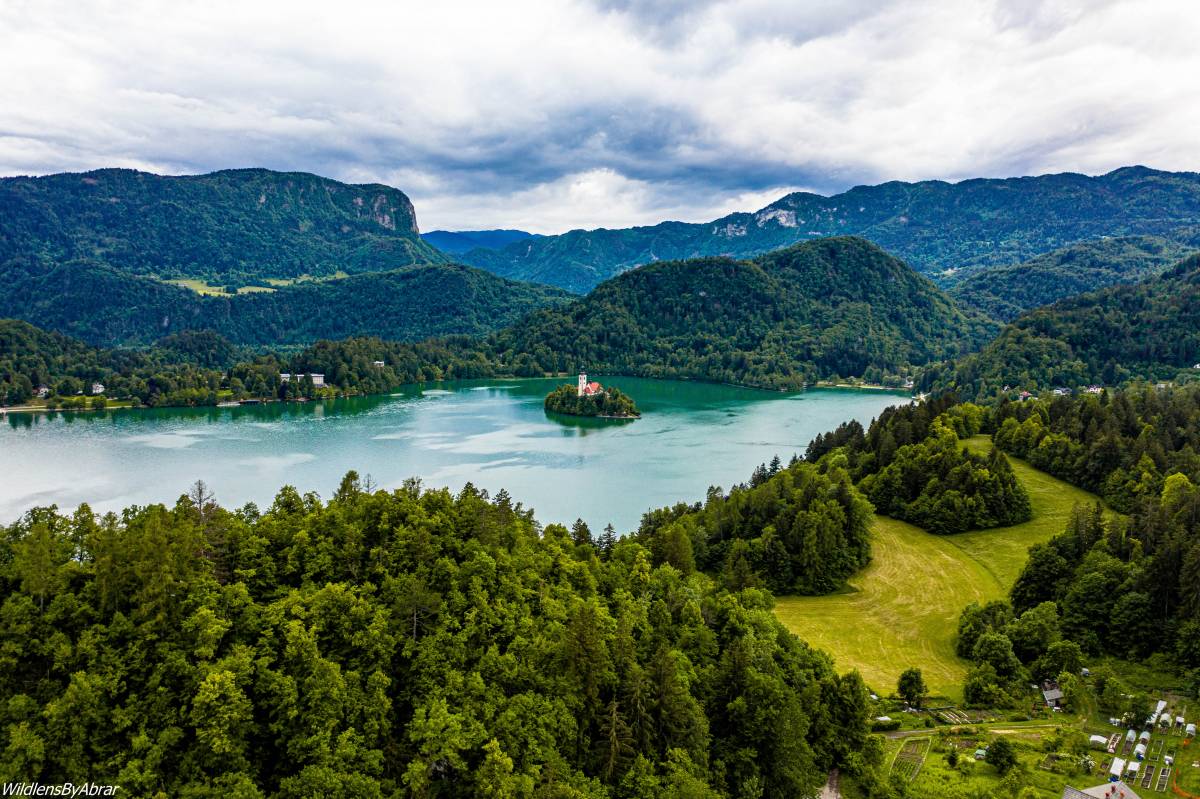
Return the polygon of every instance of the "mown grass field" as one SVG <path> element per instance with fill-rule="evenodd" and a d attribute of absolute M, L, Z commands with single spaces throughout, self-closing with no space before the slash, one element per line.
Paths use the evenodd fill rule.
<path fill-rule="evenodd" d="M 834 656 L 838 670 L 858 669 L 871 687 L 881 693 L 893 693 L 899 674 L 911 665 L 921 668 L 930 693 L 959 701 L 967 664 L 953 652 L 958 615 L 967 603 L 1004 597 L 1025 562 L 1028 547 L 1060 533 L 1075 503 L 1095 503 L 1096 497 L 1037 470 L 1020 460 L 1009 459 L 1030 496 L 1034 514 L 1032 521 L 1012 527 L 937 537 L 909 524 L 884 517 L 875 517 L 872 564 L 850 580 L 850 591 L 823 597 L 779 597 L 775 608 L 779 619 L 801 638 Z M 978 436 L 965 443 L 975 451 L 986 452 L 991 445 L 988 437 Z"/>

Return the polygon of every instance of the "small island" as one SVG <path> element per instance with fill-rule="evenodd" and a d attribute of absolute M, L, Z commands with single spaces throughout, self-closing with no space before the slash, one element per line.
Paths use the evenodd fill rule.
<path fill-rule="evenodd" d="M 631 398 L 615 387 L 605 388 L 597 382 L 588 382 L 586 373 L 580 373 L 577 386 L 561 385 L 545 397 L 544 406 L 546 411 L 560 414 L 613 419 L 635 419 L 640 417 L 640 413 Z"/>

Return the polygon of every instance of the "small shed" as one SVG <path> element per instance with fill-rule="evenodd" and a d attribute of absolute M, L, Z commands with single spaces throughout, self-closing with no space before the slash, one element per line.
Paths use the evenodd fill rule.
<path fill-rule="evenodd" d="M 980 748 L 974 751 L 974 759 L 978 761 L 985 760 L 987 753 L 987 748 Z"/>
<path fill-rule="evenodd" d="M 1107 747 L 1107 738 L 1099 735 L 1091 735 L 1089 741 L 1092 746 L 1098 748 L 1103 748 Z"/>
<path fill-rule="evenodd" d="M 1151 738 L 1151 733 L 1148 731 L 1144 731 L 1140 734 L 1139 739 L 1140 743 L 1148 744 Z"/>
<path fill-rule="evenodd" d="M 1137 760 L 1140 761 L 1144 760 L 1146 755 L 1147 749 L 1146 744 L 1140 743 L 1134 748 L 1134 754 Z"/>
<path fill-rule="evenodd" d="M 1127 732 L 1125 737 L 1126 741 L 1132 743 L 1136 741 L 1138 735 L 1135 729 L 1130 728 Z"/>
<path fill-rule="evenodd" d="M 1185 735 L 1188 737 L 1194 737 L 1196 733 L 1196 727 L 1195 723 L 1188 723 L 1185 728 Z"/>
<path fill-rule="evenodd" d="M 1128 777 L 1136 779 L 1138 773 L 1140 768 L 1140 763 L 1131 761 L 1127 765 L 1125 774 Z"/>
<path fill-rule="evenodd" d="M 1123 758 L 1114 758 L 1109 770 L 1110 780 L 1115 782 L 1120 779 L 1125 772 L 1126 762 Z"/>
<path fill-rule="evenodd" d="M 1175 718 L 1175 726 L 1179 728 L 1183 728 L 1185 724 L 1185 717 L 1181 715 L 1177 715 Z"/>

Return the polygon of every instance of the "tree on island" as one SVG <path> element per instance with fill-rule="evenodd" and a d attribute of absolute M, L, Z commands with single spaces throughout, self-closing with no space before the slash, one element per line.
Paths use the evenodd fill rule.
<path fill-rule="evenodd" d="M 545 397 L 544 407 L 547 412 L 579 416 L 618 418 L 636 418 L 641 415 L 632 399 L 618 389 L 611 387 L 593 394 L 579 394 L 576 386 L 561 385 Z"/>

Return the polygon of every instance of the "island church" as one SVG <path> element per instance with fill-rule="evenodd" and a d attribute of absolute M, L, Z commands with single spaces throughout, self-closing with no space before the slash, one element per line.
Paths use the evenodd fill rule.
<path fill-rule="evenodd" d="M 603 387 L 597 382 L 588 382 L 586 373 L 581 371 L 578 377 L 577 392 L 577 397 L 590 396 L 596 396 L 604 393 Z"/>

